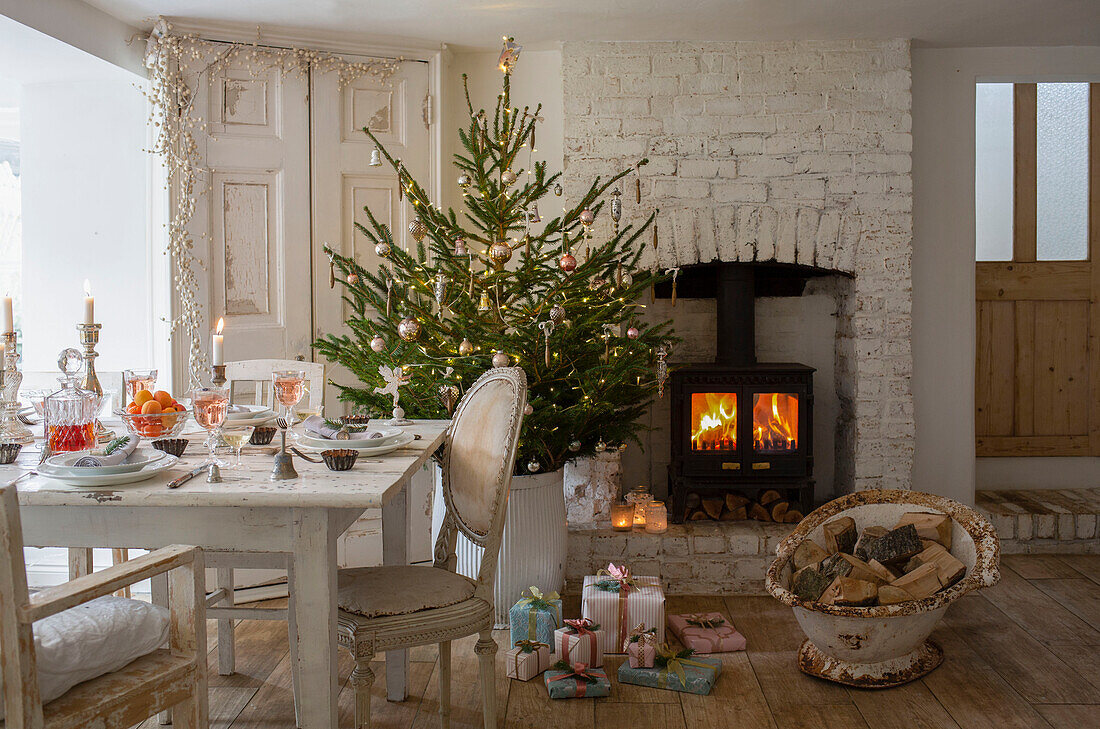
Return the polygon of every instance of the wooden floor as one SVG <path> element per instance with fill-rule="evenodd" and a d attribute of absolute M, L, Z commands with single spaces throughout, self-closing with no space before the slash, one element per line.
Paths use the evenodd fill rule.
<path fill-rule="evenodd" d="M 606 663 L 613 684 L 610 698 L 550 701 L 541 678 L 525 683 L 506 679 L 498 653 L 497 688 L 501 725 L 513 729 L 537 727 L 660 729 L 764 728 L 785 729 L 953 729 L 1083 729 L 1100 726 L 1100 556 L 1005 556 L 1001 583 L 995 588 L 963 598 L 952 606 L 933 637 L 945 648 L 946 662 L 923 680 L 885 691 L 852 690 L 804 676 L 796 668 L 794 655 L 803 637 L 790 610 L 768 597 L 669 597 L 669 611 L 723 610 L 747 638 L 748 651 L 723 655 L 723 672 L 709 697 L 618 684 L 613 677 L 622 657 L 610 657 Z M 216 651 L 211 652 L 211 726 L 220 729 L 292 729 L 294 722 L 285 624 L 243 621 L 237 631 L 238 674 L 228 677 L 216 676 Z M 378 729 L 422 729 L 439 727 L 436 652 L 433 647 L 413 650 L 409 700 L 390 704 L 383 699 L 384 663 L 377 662 L 372 719 Z M 452 728 L 481 728 L 478 679 L 472 639 L 454 645 Z M 351 659 L 340 652 L 340 728 L 352 726 Z M 579 612 L 575 599 L 566 605 L 567 615 Z M 504 651 L 507 635 L 500 632 L 497 639 Z"/>

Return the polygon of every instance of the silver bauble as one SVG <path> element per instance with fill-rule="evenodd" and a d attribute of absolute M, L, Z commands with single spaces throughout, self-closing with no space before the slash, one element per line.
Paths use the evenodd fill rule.
<path fill-rule="evenodd" d="M 529 473 L 537 473 L 541 467 L 537 460 L 533 459 L 527 463 L 527 469 Z"/>
<path fill-rule="evenodd" d="M 510 361 L 509 356 L 498 350 L 492 355 L 492 363 L 493 367 L 498 368 L 508 367 Z"/>
<path fill-rule="evenodd" d="M 517 179 L 517 175 L 511 170 L 505 170 L 501 175 L 502 182 L 506 185 L 510 185 L 514 183 Z"/>
<path fill-rule="evenodd" d="M 389 243 L 385 242 L 379 242 L 375 247 L 375 251 L 378 256 L 383 257 L 388 256 L 391 251 L 391 247 Z"/>
<path fill-rule="evenodd" d="M 499 268 L 504 266 L 510 259 L 512 255 L 512 249 L 508 244 L 502 241 L 497 241 L 491 245 L 488 252 L 488 256 L 493 265 Z"/>
<path fill-rule="evenodd" d="M 347 275 L 347 280 L 348 284 L 353 286 L 358 284 L 360 280 L 359 275 L 352 273 Z"/>
<path fill-rule="evenodd" d="M 409 342 L 415 341 L 420 336 L 421 330 L 421 323 L 413 317 L 409 316 L 403 319 L 398 325 L 398 334 L 404 341 Z"/>
<path fill-rule="evenodd" d="M 564 307 L 559 303 L 555 303 L 551 308 L 549 312 L 549 317 L 555 326 L 561 326 L 565 319 L 566 315 Z"/>
<path fill-rule="evenodd" d="M 572 452 L 578 452 L 580 449 L 582 444 L 579 440 L 573 439 L 568 445 L 569 450 Z"/>
<path fill-rule="evenodd" d="M 457 181 L 460 187 L 464 188 L 468 188 L 472 183 L 471 177 L 467 174 L 464 173 L 459 175 Z"/>
<path fill-rule="evenodd" d="M 601 439 L 595 444 L 594 448 L 596 452 L 601 453 L 607 450 L 607 444 Z"/>
<path fill-rule="evenodd" d="M 563 189 L 560 183 L 554 185 L 553 191 L 556 196 L 561 196 L 563 193 Z"/>
<path fill-rule="evenodd" d="M 582 224 L 586 226 L 590 225 L 594 222 L 595 216 L 594 212 L 589 209 L 585 209 L 580 212 L 579 216 L 579 220 Z"/>
<path fill-rule="evenodd" d="M 459 345 L 458 349 L 458 353 L 462 356 L 468 356 L 472 354 L 474 350 L 474 345 L 467 339 L 465 337 Z"/>
<path fill-rule="evenodd" d="M 370 347 L 374 352 L 378 353 L 382 352 L 385 348 L 385 343 L 384 339 L 380 336 L 376 335 L 372 339 L 370 343 Z"/>
<path fill-rule="evenodd" d="M 526 403 L 524 409 L 524 414 L 527 415 L 531 415 L 534 411 L 533 407 L 530 403 Z"/>

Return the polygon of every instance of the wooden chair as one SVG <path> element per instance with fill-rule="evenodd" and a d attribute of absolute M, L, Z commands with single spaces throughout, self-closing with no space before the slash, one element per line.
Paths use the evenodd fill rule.
<path fill-rule="evenodd" d="M 208 729 L 204 563 L 202 550 L 194 547 L 168 546 L 122 564 L 28 596 L 16 486 L 11 485 L 0 488 L 0 632 L 3 645 L 2 668 L 6 729 L 83 729 L 126 729 L 174 705 L 175 729 Z M 34 622 L 115 592 L 120 587 L 168 572 L 171 595 L 169 649 L 157 649 L 118 670 L 78 684 L 44 706 L 40 698 L 33 628 Z"/>
<path fill-rule="evenodd" d="M 507 500 L 526 399 L 526 378 L 521 368 L 492 369 L 476 381 L 456 408 L 453 422 L 443 444 L 442 489 L 446 510 L 435 547 L 433 566 L 389 566 L 342 570 L 338 574 L 338 643 L 352 652 L 356 664 L 351 677 L 355 692 L 355 728 L 369 728 L 371 686 L 375 675 L 369 666 L 376 652 L 439 643 L 440 679 L 440 714 L 443 729 L 449 726 L 450 698 L 450 640 L 479 633 L 475 651 L 479 658 L 485 729 L 496 729 L 494 658 L 497 646 L 492 637 L 494 580 Z M 457 533 L 485 549 L 476 581 L 455 573 Z"/>
<path fill-rule="evenodd" d="M 305 371 L 309 387 L 309 408 L 314 409 L 322 407 L 325 387 L 325 365 L 320 363 L 292 360 L 267 359 L 226 362 L 226 378 L 232 400 L 235 390 L 235 384 L 241 382 L 254 382 L 254 390 L 252 404 L 272 404 L 271 380 L 273 371 L 298 369 Z"/>

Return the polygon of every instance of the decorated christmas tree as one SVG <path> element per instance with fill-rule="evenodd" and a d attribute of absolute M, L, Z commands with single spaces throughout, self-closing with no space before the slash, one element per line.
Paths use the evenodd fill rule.
<path fill-rule="evenodd" d="M 409 417 L 446 418 L 464 391 L 489 367 L 522 366 L 528 379 L 528 408 L 517 455 L 517 473 L 557 470 L 570 459 L 622 445 L 645 426 L 637 422 L 668 376 L 663 359 L 671 334 L 667 323 L 652 325 L 642 321 L 641 310 L 660 274 L 640 264 L 654 220 L 655 210 L 641 226 L 619 225 L 624 195 L 619 187 L 637 166 L 604 180 L 596 178 L 578 200 L 564 198 L 558 172 L 548 176 L 545 161 L 522 167 L 531 154 L 541 108 L 512 108 L 509 77 L 519 51 L 509 38 L 501 55 L 503 89 L 492 114 L 474 108 L 466 89 L 469 126 L 459 134 L 465 153 L 454 155 L 465 208 L 460 215 L 434 206 L 425 190 L 367 129 L 363 129 L 398 176 L 400 194 L 412 205 L 411 250 L 397 245 L 391 231 L 366 208 L 367 226 L 357 225 L 384 261 L 376 270 L 368 270 L 354 260 L 325 249 L 350 311 L 346 333 L 326 335 L 314 344 L 326 358 L 349 369 L 361 382 L 351 385 L 339 383 L 340 397 L 360 411 L 388 415 L 394 404 L 393 392 L 400 381 L 400 405 Z M 564 212 L 546 221 L 538 212 L 538 202 Z"/>

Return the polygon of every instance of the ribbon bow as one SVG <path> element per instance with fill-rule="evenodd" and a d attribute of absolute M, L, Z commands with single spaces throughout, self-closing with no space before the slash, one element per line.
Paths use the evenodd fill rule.
<path fill-rule="evenodd" d="M 686 688 L 687 677 L 683 666 L 690 665 L 714 671 L 714 667 L 702 662 L 692 660 L 688 658 L 695 652 L 691 649 L 677 651 L 671 648 L 666 644 L 660 644 L 656 650 L 655 665 L 663 666 L 658 676 L 662 687 L 667 685 L 669 673 L 675 673 L 680 681 L 682 686 Z"/>
<path fill-rule="evenodd" d="M 604 577 L 609 578 L 598 580 L 596 584 L 600 589 L 607 591 L 628 591 L 636 586 L 636 582 L 629 567 L 625 566 L 617 566 L 613 563 L 609 563 L 608 568 L 597 570 L 597 577 Z"/>
<path fill-rule="evenodd" d="M 720 617 L 710 617 L 700 614 L 691 614 L 686 617 L 686 622 L 690 625 L 706 629 L 715 629 L 725 624 L 724 618 Z"/>
<path fill-rule="evenodd" d="M 629 644 L 634 643 L 639 644 L 639 648 L 643 648 L 647 645 L 652 645 L 656 647 L 656 628 L 652 628 L 646 629 L 644 622 L 637 625 L 623 644 L 623 651 L 626 652 Z"/>
<path fill-rule="evenodd" d="M 590 673 L 588 664 L 581 662 L 571 663 L 565 660 L 560 660 L 551 667 L 555 670 L 565 671 L 567 672 L 550 679 L 550 681 L 557 681 L 572 678 L 589 683 L 596 683 L 599 679 Z"/>
<path fill-rule="evenodd" d="M 594 623 L 588 618 L 582 618 L 578 619 L 567 619 L 563 622 L 572 630 L 570 632 L 580 635 L 591 635 L 593 631 L 599 629 L 599 625 Z"/>
<path fill-rule="evenodd" d="M 561 599 L 557 592 L 552 592 L 545 594 L 536 586 L 530 586 L 527 591 L 523 591 L 521 599 L 516 604 L 527 607 L 529 624 L 528 638 L 533 640 L 537 634 L 537 623 L 539 611 L 550 611 L 553 617 L 555 629 L 561 625 L 560 606 L 554 602 Z"/>
<path fill-rule="evenodd" d="M 534 640 L 529 639 L 525 639 L 514 642 L 514 647 L 520 648 L 523 653 L 532 653 L 536 651 L 541 647 L 551 648 L 548 644 Z"/>

